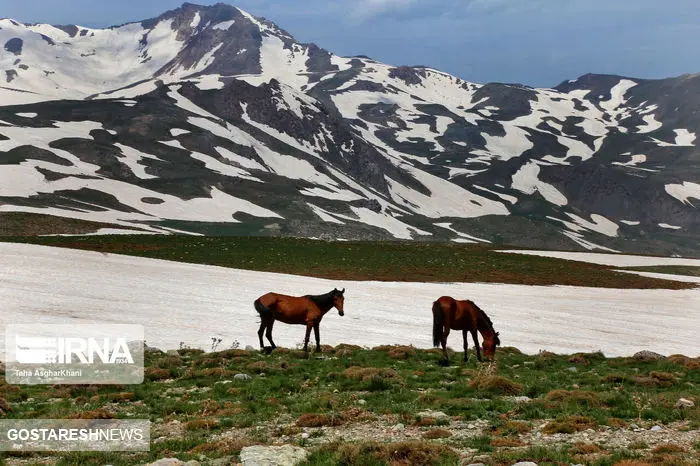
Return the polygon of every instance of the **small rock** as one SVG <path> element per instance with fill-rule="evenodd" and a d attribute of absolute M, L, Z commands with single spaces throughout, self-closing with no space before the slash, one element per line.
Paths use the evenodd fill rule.
<path fill-rule="evenodd" d="M 251 376 L 247 374 L 239 373 L 234 375 L 234 380 L 242 381 L 246 381 L 251 380 Z"/>
<path fill-rule="evenodd" d="M 243 466 L 292 466 L 305 460 L 308 455 L 308 451 L 302 448 L 290 445 L 285 445 L 281 446 L 251 446 L 243 448 L 240 453 L 240 460 Z"/>
<path fill-rule="evenodd" d="M 466 464 L 465 462 L 465 466 L 487 466 L 483 463 L 472 463 Z"/>
<path fill-rule="evenodd" d="M 364 405 L 366 404 L 366 400 L 362 399 L 360 399 L 356 402 L 360 405 Z"/>
<path fill-rule="evenodd" d="M 303 432 L 301 435 L 302 440 L 303 439 L 307 439 L 309 438 L 309 434 L 307 432 Z"/>
<path fill-rule="evenodd" d="M 438 421 L 449 421 L 452 419 L 448 415 L 440 411 L 426 410 L 417 413 L 416 415 L 420 418 L 432 418 Z"/>
<path fill-rule="evenodd" d="M 406 430 L 404 424 L 400 423 L 393 426 L 392 426 L 391 430 L 397 432 Z"/>
<path fill-rule="evenodd" d="M 144 348 L 143 349 L 144 353 L 149 354 L 163 354 L 163 351 L 156 347 L 152 347 L 144 344 Z"/>
<path fill-rule="evenodd" d="M 253 346 L 249 345 L 248 344 L 245 348 L 245 351 L 258 351 Z"/>
<path fill-rule="evenodd" d="M 166 355 L 171 356 L 179 356 L 179 354 L 177 350 L 171 349 L 166 352 Z"/>
<path fill-rule="evenodd" d="M 509 397 L 504 397 L 504 399 L 517 403 L 528 403 L 528 402 L 532 401 L 530 397 L 526 396 L 511 396 Z"/>
<path fill-rule="evenodd" d="M 578 369 L 576 367 L 572 366 L 566 369 L 569 371 L 572 372 L 578 372 Z"/>
<path fill-rule="evenodd" d="M 686 408 L 691 408 L 695 405 L 693 401 L 685 398 L 680 398 L 676 403 L 674 406 L 681 409 Z"/>
<path fill-rule="evenodd" d="M 523 461 L 525 462 L 519 462 L 512 465 L 514 466 L 538 466 L 538 464 L 533 462 L 527 461 Z"/>
<path fill-rule="evenodd" d="M 630 429 L 633 430 L 639 429 L 639 426 L 635 423 L 631 423 L 629 426 Z"/>
<path fill-rule="evenodd" d="M 192 460 L 187 462 L 183 462 L 183 461 L 176 458 L 163 458 L 151 463 L 146 464 L 145 466 L 198 466 L 202 463 Z"/>
<path fill-rule="evenodd" d="M 661 431 L 662 429 L 662 427 L 656 425 L 652 427 L 651 426 L 650 431 L 657 432 Z"/>
<path fill-rule="evenodd" d="M 661 354 L 646 350 L 635 353 L 633 357 L 636 359 L 644 361 L 650 361 L 662 359 L 665 359 L 665 356 L 661 355 Z"/>

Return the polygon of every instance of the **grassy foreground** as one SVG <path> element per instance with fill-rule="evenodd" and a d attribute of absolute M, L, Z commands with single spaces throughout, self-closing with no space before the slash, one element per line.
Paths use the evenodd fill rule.
<path fill-rule="evenodd" d="M 290 238 L 244 237 L 208 237 L 147 235 L 115 236 L 56 237 L 4 237 L 2 241 L 25 242 L 44 245 L 88 250 L 252 270 L 284 273 L 342 280 L 412 281 L 429 282 L 485 282 L 532 285 L 564 285 L 612 288 L 651 288 L 684 289 L 693 288 L 697 284 L 643 277 L 633 274 L 616 272 L 613 267 L 551 258 L 497 252 L 493 246 L 444 243 L 394 242 L 332 242 Z M 697 273 L 697 268 L 688 267 L 681 270 L 688 274 Z"/>
<path fill-rule="evenodd" d="M 119 465 L 141 464 L 168 456 L 209 464 L 236 464 L 241 448 L 258 444 L 293 444 L 309 450 L 305 465 L 454 465 L 481 462 L 487 465 L 508 465 L 527 460 L 543 465 L 696 465 L 700 459 L 700 359 L 678 355 L 651 361 L 628 358 L 607 358 L 599 353 L 560 355 L 545 352 L 526 356 L 514 348 L 499 349 L 495 363 L 461 362 L 461 354 L 452 353 L 452 367 L 439 367 L 437 350 L 418 350 L 409 346 L 388 346 L 371 349 L 341 345 L 308 355 L 300 351 L 281 348 L 269 355 L 237 349 L 206 353 L 193 349 L 147 352 L 145 383 L 128 386 L 11 386 L 0 382 L 0 396 L 11 409 L 6 418 L 114 418 L 149 419 L 152 423 L 150 453 L 67 453 L 56 455 L 41 453 L 5 454 L 2 464 Z M 680 397 L 697 403 L 689 408 L 674 407 Z M 248 380 L 235 379 L 235 374 L 248 374 Z M 212 341 L 213 351 L 220 342 Z"/>

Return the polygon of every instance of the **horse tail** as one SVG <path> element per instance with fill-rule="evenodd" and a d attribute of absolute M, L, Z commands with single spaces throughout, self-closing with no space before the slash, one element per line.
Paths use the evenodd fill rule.
<path fill-rule="evenodd" d="M 264 305 L 262 303 L 259 298 L 254 301 L 254 307 L 261 317 L 272 313 L 272 310 Z"/>
<path fill-rule="evenodd" d="M 440 347 L 442 340 L 443 333 L 444 313 L 440 301 L 438 300 L 433 303 L 432 311 L 433 313 L 433 343 L 435 347 Z"/>

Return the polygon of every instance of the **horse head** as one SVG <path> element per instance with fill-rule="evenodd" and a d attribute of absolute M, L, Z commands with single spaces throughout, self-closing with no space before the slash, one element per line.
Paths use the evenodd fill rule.
<path fill-rule="evenodd" d="M 499 332 L 494 332 L 488 336 L 484 336 L 484 338 L 482 346 L 485 357 L 489 360 L 493 360 L 495 356 L 496 347 L 501 344 L 499 337 Z"/>
<path fill-rule="evenodd" d="M 343 304 L 344 306 L 344 295 L 345 287 L 341 290 L 334 289 L 332 293 L 333 297 L 333 304 L 338 310 L 340 316 L 344 316 Z"/>

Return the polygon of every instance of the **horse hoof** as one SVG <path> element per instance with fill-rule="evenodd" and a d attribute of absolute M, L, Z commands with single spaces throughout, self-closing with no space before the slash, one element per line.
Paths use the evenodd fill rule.
<path fill-rule="evenodd" d="M 449 362 L 450 361 L 442 359 L 444 360 L 439 360 L 438 365 L 442 366 L 443 367 L 447 367 L 449 366 Z"/>
<path fill-rule="evenodd" d="M 267 346 L 263 348 L 263 353 L 266 354 L 271 354 L 274 348 L 275 347 L 269 346 Z"/>

